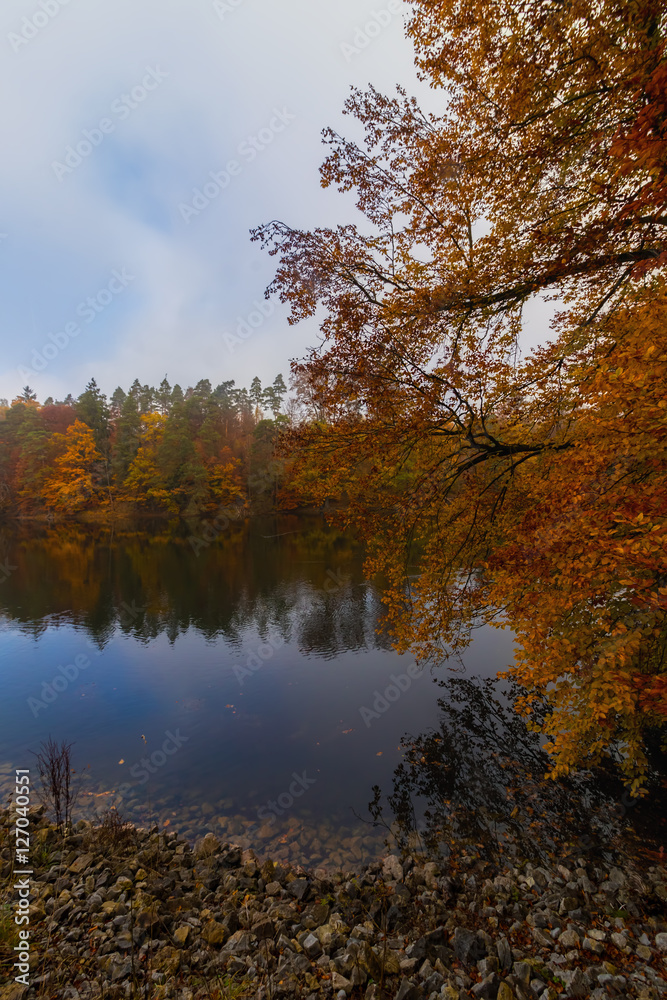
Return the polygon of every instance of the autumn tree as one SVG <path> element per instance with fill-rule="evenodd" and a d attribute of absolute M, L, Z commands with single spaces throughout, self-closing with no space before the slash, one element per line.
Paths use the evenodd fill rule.
<path fill-rule="evenodd" d="M 272 291 L 290 304 L 292 324 L 325 309 L 321 344 L 293 368 L 303 396 L 319 419 L 299 429 L 294 440 L 317 468 L 320 499 L 333 492 L 348 499 L 344 520 L 355 525 L 370 543 L 369 570 L 382 571 L 389 580 L 388 613 L 400 649 L 412 648 L 422 657 L 442 655 L 467 643 L 475 624 L 512 625 L 520 650 L 513 672 L 526 692 L 519 706 L 528 716 L 537 697 L 549 703 L 546 725 L 556 774 L 611 753 L 636 789 L 646 774 L 643 731 L 667 723 L 665 523 L 665 320 L 667 89 L 664 12 L 656 2 L 551 2 L 414 0 L 410 30 L 422 76 L 445 97 L 443 114 L 426 114 L 401 89 L 396 98 L 354 91 L 345 108 L 366 128 L 362 145 L 326 130 L 330 153 L 322 168 L 322 183 L 355 192 L 364 223 L 301 232 L 275 221 L 254 233 L 280 259 Z M 549 342 L 523 359 L 521 335 L 538 333 L 525 319 L 525 307 L 540 298 L 557 302 Z"/>
<path fill-rule="evenodd" d="M 160 447 L 163 441 L 166 418 L 163 414 L 155 413 L 141 414 L 140 421 L 139 444 L 137 452 L 129 466 L 123 485 L 122 499 L 135 503 L 138 507 L 150 510 L 167 510 L 172 513 L 178 513 L 178 508 L 171 493 L 166 487 L 165 479 L 159 464 Z"/>
<path fill-rule="evenodd" d="M 84 509 L 94 501 L 101 503 L 104 488 L 100 471 L 104 459 L 95 444 L 94 431 L 77 418 L 64 434 L 54 435 L 54 444 L 62 449 L 55 459 L 51 473 L 43 487 L 43 494 L 47 504 L 54 509 L 68 513 L 76 513 Z"/>

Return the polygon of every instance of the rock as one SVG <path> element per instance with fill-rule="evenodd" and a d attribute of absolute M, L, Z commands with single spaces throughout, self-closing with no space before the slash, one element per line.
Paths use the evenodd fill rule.
<path fill-rule="evenodd" d="M 584 938 L 582 946 L 584 950 L 587 950 L 599 955 L 604 954 L 605 948 L 603 943 L 586 935 Z M 650 956 L 650 950 L 649 952 L 649 958 Z"/>
<path fill-rule="evenodd" d="M 228 929 L 222 924 L 214 920 L 210 920 L 205 926 L 202 931 L 202 936 L 209 945 L 220 947 L 223 943 L 228 935 Z"/>
<path fill-rule="evenodd" d="M 334 991 L 344 991 L 345 995 L 353 989 L 351 981 L 342 975 L 334 971 L 332 975 L 331 983 Z"/>
<path fill-rule="evenodd" d="M 509 985 L 505 982 L 501 982 L 498 987 L 497 1000 L 516 1000 L 515 996 L 512 990 Z"/>
<path fill-rule="evenodd" d="M 125 979 L 131 976 L 132 972 L 132 963 L 131 958 L 128 957 L 123 959 L 112 961 L 110 964 L 110 977 L 112 982 L 115 982 L 121 979 Z"/>
<path fill-rule="evenodd" d="M 22 1000 L 29 988 L 19 983 L 12 983 L 4 987 L 0 993 L 0 1000 Z"/>
<path fill-rule="evenodd" d="M 423 988 L 426 996 L 430 996 L 432 992 L 439 992 L 445 981 L 443 976 L 435 970 L 430 977 L 424 981 Z"/>
<path fill-rule="evenodd" d="M 589 991 L 587 979 L 581 969 L 576 968 L 573 970 L 562 969 L 558 975 L 566 985 L 568 994 L 573 997 L 582 997 L 587 996 Z"/>
<path fill-rule="evenodd" d="M 456 927 L 454 932 L 453 941 L 453 946 L 456 957 L 465 965 L 469 965 L 474 964 L 486 955 L 486 945 L 474 934 L 468 930 L 460 927 Z"/>
<path fill-rule="evenodd" d="M 496 948 L 501 969 L 508 970 L 512 967 L 513 958 L 511 949 L 507 939 L 504 937 L 499 939 L 496 945 Z"/>
<path fill-rule="evenodd" d="M 646 962 L 651 961 L 652 957 L 651 949 L 647 946 L 643 945 L 639 945 L 636 949 L 636 953 L 639 958 Z"/>
<path fill-rule="evenodd" d="M 279 882 L 275 881 L 270 881 L 266 886 L 266 894 L 269 896 L 276 896 L 280 894 L 281 890 L 281 886 Z"/>
<path fill-rule="evenodd" d="M 100 894 L 96 892 L 92 892 L 89 896 L 86 902 L 86 907 L 90 913 L 96 913 L 102 910 L 103 904 L 103 900 Z"/>
<path fill-rule="evenodd" d="M 261 917 L 252 927 L 252 933 L 260 940 L 272 938 L 275 932 L 275 927 L 272 920 L 266 917 Z"/>
<path fill-rule="evenodd" d="M 532 972 L 531 964 L 522 961 L 513 963 L 513 973 L 514 977 L 521 986 L 528 988 Z"/>
<path fill-rule="evenodd" d="M 427 950 L 427 945 L 425 937 L 421 936 L 417 941 L 412 943 L 405 949 L 406 955 L 408 959 L 413 959 L 417 962 L 421 962 L 426 958 Z"/>
<path fill-rule="evenodd" d="M 69 865 L 68 870 L 75 874 L 79 874 L 89 867 L 94 860 L 94 855 L 89 853 L 80 855 Z"/>
<path fill-rule="evenodd" d="M 178 950 L 170 946 L 164 946 L 157 951 L 154 957 L 153 963 L 156 969 L 163 972 L 168 976 L 175 974 L 179 970 L 181 958 Z"/>
<path fill-rule="evenodd" d="M 306 955 L 312 960 L 317 959 L 322 953 L 322 949 L 318 938 L 311 932 L 303 941 L 301 945 Z"/>
<path fill-rule="evenodd" d="M 390 855 L 384 859 L 382 870 L 383 878 L 387 881 L 402 881 L 404 876 L 404 871 L 399 858 L 395 855 Z"/>
<path fill-rule="evenodd" d="M 179 947 L 185 947 L 186 944 L 191 932 L 191 927 L 187 924 L 183 924 L 176 929 L 173 934 L 174 940 Z"/>
<path fill-rule="evenodd" d="M 492 973 L 481 981 L 473 986 L 471 992 L 473 996 L 482 1000 L 496 1000 L 499 986 L 499 978 L 496 973 Z"/>
<path fill-rule="evenodd" d="M 251 947 L 250 938 L 247 932 L 239 930 L 232 935 L 227 942 L 225 947 L 225 951 L 233 955 L 237 955 L 244 954 L 251 951 Z"/>
<path fill-rule="evenodd" d="M 396 994 L 394 1000 L 421 1000 L 421 991 L 417 986 L 410 982 L 407 978 L 403 978 Z"/>
<path fill-rule="evenodd" d="M 428 889 L 435 892 L 438 888 L 437 873 L 438 875 L 438 865 L 432 862 L 428 862 L 424 867 L 424 873 L 425 883 Z"/>
<path fill-rule="evenodd" d="M 655 935 L 655 944 L 658 949 L 663 952 L 667 952 L 667 933 L 662 932 Z"/>
<path fill-rule="evenodd" d="M 533 927 L 531 930 L 532 937 L 540 948 L 546 948 L 550 949 L 554 941 L 549 936 L 544 933 L 544 931 L 537 927 Z"/>
<path fill-rule="evenodd" d="M 558 943 L 560 947 L 565 950 L 569 950 L 580 946 L 580 939 L 578 933 L 573 928 L 569 928 L 559 934 Z"/>
<path fill-rule="evenodd" d="M 612 943 L 620 950 L 624 950 L 628 944 L 628 939 L 624 934 L 616 932 L 612 932 L 611 937 Z M 662 935 L 657 935 L 656 942 L 658 937 Z M 667 935 L 664 936 L 667 938 Z"/>
<path fill-rule="evenodd" d="M 576 910 L 579 906 L 579 900 L 573 896 L 566 896 L 561 901 L 559 909 L 559 914 L 564 914 Z"/>
<path fill-rule="evenodd" d="M 303 900 L 307 894 L 309 887 L 309 883 L 307 879 L 303 878 L 296 878 L 287 884 L 286 888 L 291 895 L 299 901 L 303 901 Z"/>

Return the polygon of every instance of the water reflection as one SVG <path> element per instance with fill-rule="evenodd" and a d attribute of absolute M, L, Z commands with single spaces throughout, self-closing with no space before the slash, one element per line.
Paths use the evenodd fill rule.
<path fill-rule="evenodd" d="M 518 692 L 515 686 L 492 679 L 453 677 L 438 682 L 444 693 L 438 700 L 439 726 L 417 736 L 402 739 L 404 759 L 396 768 L 386 801 L 378 785 L 368 809 L 375 825 L 387 829 L 388 841 L 403 850 L 422 850 L 431 855 L 449 856 L 465 845 L 475 844 L 488 858 L 505 856 L 535 859 L 579 857 L 587 853 L 604 855 L 608 859 L 629 849 L 656 858 L 657 843 L 648 844 L 648 838 L 662 839 L 667 811 L 664 790 L 664 761 L 655 755 L 649 798 L 643 803 L 630 797 L 620 784 L 612 769 L 584 771 L 558 782 L 546 778 L 549 761 L 539 738 L 511 708 Z"/>
<path fill-rule="evenodd" d="M 362 712 L 412 661 L 393 652 L 381 625 L 381 589 L 364 578 L 362 551 L 356 543 L 315 518 L 276 517 L 248 522 L 233 521 L 205 546 L 191 544 L 202 526 L 168 525 L 114 528 L 70 524 L 41 528 L 0 529 L 0 557 L 12 571 L 0 587 L 0 673 L 3 695 L 0 741 L 0 789 L 48 735 L 74 743 L 76 767 L 83 772 L 79 809 L 92 815 L 115 802 L 133 822 L 169 824 L 193 839 L 209 830 L 279 859 L 353 868 L 386 850 L 387 829 L 366 819 L 370 789 L 378 788 L 375 815 L 404 846 L 416 826 L 431 850 L 469 838 L 487 850 L 553 850 L 593 815 L 603 838 L 616 838 L 622 820 L 612 814 L 597 778 L 559 786 L 542 780 L 547 765 L 538 741 L 512 713 L 490 679 L 512 661 L 511 635 L 483 629 L 467 652 L 462 676 L 427 672 L 384 711 L 364 718 Z M 45 701 L 53 678 L 83 655 L 89 664 Z M 386 804 L 379 789 L 391 790 Z"/>

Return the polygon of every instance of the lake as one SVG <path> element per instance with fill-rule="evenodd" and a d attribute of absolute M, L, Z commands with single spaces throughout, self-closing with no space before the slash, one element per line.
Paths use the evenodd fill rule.
<path fill-rule="evenodd" d="M 319 517 L 276 516 L 228 523 L 224 528 L 144 525 L 135 528 L 70 524 L 0 529 L 0 646 L 3 696 L 0 753 L 0 778 L 7 789 L 14 767 L 36 767 L 32 753 L 47 736 L 71 742 L 79 789 L 76 816 L 99 815 L 112 804 L 130 821 L 176 829 L 193 840 L 209 831 L 274 858 L 324 866 L 355 867 L 394 846 L 428 838 L 446 820 L 457 835 L 484 839 L 528 826 L 527 809 L 551 845 L 553 809 L 565 806 L 552 797 L 572 793 L 557 786 L 540 798 L 545 761 L 537 740 L 512 714 L 492 677 L 512 661 L 511 633 L 481 629 L 461 663 L 419 670 L 411 657 L 397 655 L 381 625 L 381 588 L 364 578 L 362 549 Z M 577 789 L 592 809 L 598 793 Z M 521 778 L 505 776 L 509 762 L 521 769 Z"/>

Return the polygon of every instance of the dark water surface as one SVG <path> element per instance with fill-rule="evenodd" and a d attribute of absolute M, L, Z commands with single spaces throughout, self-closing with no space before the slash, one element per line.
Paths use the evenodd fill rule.
<path fill-rule="evenodd" d="M 6 786 L 14 767 L 35 767 L 31 754 L 47 736 L 74 742 L 74 762 L 83 773 L 77 811 L 84 816 L 114 804 L 133 822 L 166 824 L 193 838 L 209 831 L 282 858 L 318 864 L 353 866 L 383 852 L 387 833 L 418 827 L 424 839 L 443 821 L 443 808 L 459 834 L 485 839 L 513 826 L 529 827 L 545 763 L 537 740 L 510 714 L 491 679 L 512 660 L 512 637 L 507 631 L 481 630 L 456 673 L 444 667 L 417 674 L 411 657 L 397 655 L 380 627 L 381 593 L 363 576 L 361 548 L 317 518 L 284 516 L 234 523 L 206 545 L 198 527 L 195 544 L 182 529 L 124 530 L 76 525 L 0 530 L 0 560 L 7 568 L 0 586 L 0 664 L 1 678 L 0 779 Z M 507 778 L 505 762 L 520 759 L 521 777 Z M 537 809 L 537 818 L 548 838 L 553 816 Z M 376 791 L 375 827 L 368 807 Z M 453 822 L 450 806 L 464 810 Z M 560 799 L 547 807 L 569 809 Z"/>

